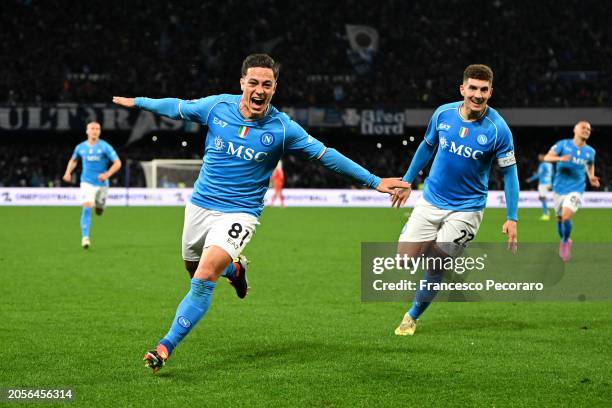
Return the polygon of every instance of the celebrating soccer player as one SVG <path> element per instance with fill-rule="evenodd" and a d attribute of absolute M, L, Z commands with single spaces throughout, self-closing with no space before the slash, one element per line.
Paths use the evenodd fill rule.
<path fill-rule="evenodd" d="M 424 254 L 434 257 L 448 257 L 458 256 L 462 250 L 475 236 L 481 223 L 487 200 L 489 172 L 494 159 L 503 171 L 508 220 L 502 225 L 502 232 L 508 236 L 508 248 L 515 251 L 517 240 L 517 219 L 519 184 L 511 131 L 499 113 L 487 105 L 493 91 L 493 72 L 487 65 L 469 65 L 465 70 L 460 90 L 464 100 L 443 105 L 436 109 L 430 121 L 423 141 L 419 146 L 403 179 L 410 184 L 436 153 L 429 175 L 425 181 L 423 196 L 418 200 L 410 217 L 400 234 L 398 248 L 400 254 L 415 258 Z M 413 335 L 416 329 L 416 322 L 436 295 L 436 291 L 418 289 L 413 304 L 395 331 L 396 335 Z M 393 197 L 392 205 L 399 208 L 409 198 L 411 188 L 400 188 Z M 427 269 L 424 280 L 428 283 L 441 283 L 443 270 Z"/>
<path fill-rule="evenodd" d="M 591 126 L 589 122 L 581 121 L 574 126 L 573 131 L 574 135 L 573 139 L 564 139 L 553 145 L 544 158 L 547 162 L 556 163 L 555 176 L 553 184 L 554 202 L 557 219 L 557 229 L 560 236 L 559 256 L 566 262 L 570 261 L 572 244 L 570 237 L 572 229 L 572 217 L 581 205 L 582 197 L 586 187 L 585 177 L 588 177 L 590 185 L 596 188 L 600 186 L 599 177 L 595 177 L 595 150 L 586 143 L 591 133 Z"/>
<path fill-rule="evenodd" d="M 532 182 L 538 179 L 538 186 L 539 200 L 541 201 L 543 213 L 539 220 L 547 221 L 550 220 L 548 212 L 547 197 L 547 193 L 551 190 L 553 172 L 553 168 L 552 164 L 544 161 L 545 154 L 539 154 L 538 158 L 540 162 L 536 173 L 531 177 L 527 179 L 527 182 Z"/>
<path fill-rule="evenodd" d="M 175 119 L 194 121 L 208 127 L 203 165 L 194 187 L 191 202 L 186 205 L 183 235 L 182 250 L 187 270 L 192 274 L 191 289 L 180 304 L 168 333 L 160 341 L 156 349 L 145 354 L 146 365 L 155 372 L 164 365 L 173 350 L 207 312 L 219 276 L 226 276 L 235 287 L 240 298 L 247 294 L 246 259 L 238 256 L 254 235 L 271 175 L 283 153 L 292 153 L 311 160 L 317 160 L 324 166 L 361 184 L 385 193 L 394 194 L 394 188 L 409 186 L 399 179 L 381 179 L 347 158 L 334 149 L 325 146 L 288 117 L 269 104 L 277 88 L 279 65 L 267 54 L 252 54 L 243 61 L 240 81 L 241 95 L 222 94 L 189 101 L 171 98 L 162 99 L 113 97 L 113 102 L 126 107 L 135 107 Z"/>
<path fill-rule="evenodd" d="M 82 237 L 81 244 L 85 250 L 91 245 L 90 237 L 91 213 L 94 206 L 97 215 L 101 215 L 104 209 L 109 183 L 109 178 L 121 168 L 121 162 L 112 146 L 105 141 L 100 139 L 101 129 L 100 123 L 93 121 L 88 123 L 86 128 L 87 140 L 77 145 L 67 165 L 63 180 L 71 183 L 71 175 L 78 163 L 79 158 L 82 163 L 82 170 L 80 180 L 81 197 L 82 201 L 81 228 Z"/>

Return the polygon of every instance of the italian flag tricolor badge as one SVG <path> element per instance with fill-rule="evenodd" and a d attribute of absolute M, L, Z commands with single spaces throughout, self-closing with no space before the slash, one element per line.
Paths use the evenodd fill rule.
<path fill-rule="evenodd" d="M 241 126 L 238 131 L 238 136 L 241 138 L 246 138 L 248 133 L 250 129 L 251 128 L 249 128 L 245 126 Z"/>
<path fill-rule="evenodd" d="M 459 133 L 460 137 L 462 138 L 466 137 L 468 133 L 468 129 L 465 127 L 461 127 Z"/>

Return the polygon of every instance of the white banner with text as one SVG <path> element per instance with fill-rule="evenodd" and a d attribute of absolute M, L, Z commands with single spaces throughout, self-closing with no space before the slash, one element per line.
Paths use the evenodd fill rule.
<path fill-rule="evenodd" d="M 372 190 L 350 189 L 284 189 L 283 193 L 285 205 L 289 207 L 388 207 L 390 203 L 389 196 Z M 155 189 L 141 188 L 110 188 L 107 200 L 107 205 L 112 206 L 184 206 L 191 196 L 191 188 L 159 188 Z M 0 187 L 0 206 L 76 206 L 81 204 L 79 188 L 8 188 Z M 586 192 L 583 197 L 582 208 L 612 208 L 612 192 Z M 522 191 L 520 195 L 519 207 L 524 208 L 539 208 L 541 204 L 536 191 Z M 487 208 L 505 208 L 505 203 L 504 191 L 489 191 L 487 203 Z M 421 191 L 414 191 L 411 195 L 407 206 L 412 207 L 421 195 Z M 266 195 L 265 200 L 266 205 L 270 205 L 274 190 L 269 190 Z M 553 195 L 549 192 L 548 197 L 549 206 L 553 205 Z M 277 206 L 281 203 L 277 200 L 273 205 Z"/>

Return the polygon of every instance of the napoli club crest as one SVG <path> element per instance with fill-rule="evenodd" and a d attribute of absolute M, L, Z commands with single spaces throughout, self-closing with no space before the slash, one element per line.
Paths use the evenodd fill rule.
<path fill-rule="evenodd" d="M 273 144 L 275 139 L 273 134 L 268 132 L 262 134 L 260 140 L 262 145 L 267 146 L 269 146 Z"/>
<path fill-rule="evenodd" d="M 477 142 L 481 145 L 486 145 L 486 144 L 488 140 L 487 136 L 484 134 L 480 134 L 477 138 Z"/>

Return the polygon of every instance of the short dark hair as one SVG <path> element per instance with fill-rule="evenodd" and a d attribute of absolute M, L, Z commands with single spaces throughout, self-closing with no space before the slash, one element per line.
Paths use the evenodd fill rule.
<path fill-rule="evenodd" d="M 242 66 L 241 73 L 243 77 L 247 74 L 247 69 L 254 67 L 271 68 L 273 72 L 275 80 L 279 79 L 278 78 L 280 69 L 280 65 L 273 60 L 269 55 L 265 54 L 249 54 L 244 60 Z"/>
<path fill-rule="evenodd" d="M 463 82 L 466 82 L 469 78 L 488 81 L 492 84 L 493 82 L 493 73 L 492 69 L 488 66 L 483 64 L 472 64 L 467 67 L 464 71 L 463 78 Z"/>

